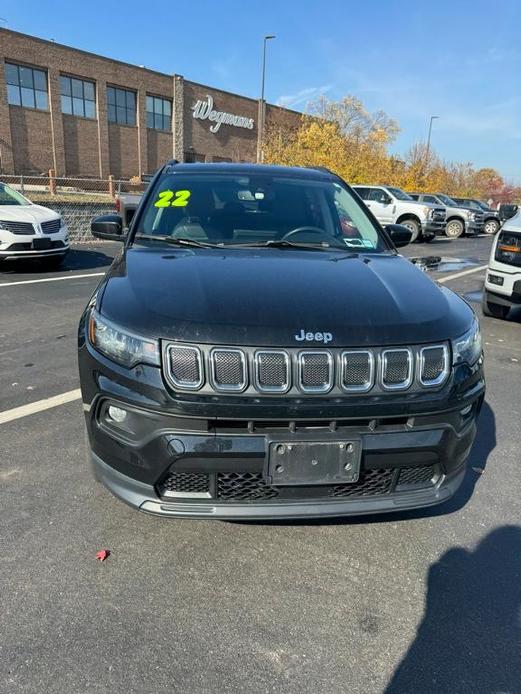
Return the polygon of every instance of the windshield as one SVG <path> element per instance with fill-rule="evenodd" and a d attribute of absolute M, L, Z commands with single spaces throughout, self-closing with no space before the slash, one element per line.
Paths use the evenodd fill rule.
<path fill-rule="evenodd" d="M 447 196 L 443 194 L 437 194 L 437 198 L 445 205 L 451 207 L 456 207 L 458 206 L 456 202 Z"/>
<path fill-rule="evenodd" d="M 265 246 L 299 244 L 314 247 L 352 249 L 365 252 L 386 251 L 390 247 L 364 209 L 347 187 L 335 181 L 308 179 L 291 175 L 206 173 L 191 174 L 185 170 L 163 176 L 156 182 L 137 226 L 134 238 L 158 237 L 173 242 L 183 239 L 201 244 Z"/>
<path fill-rule="evenodd" d="M 408 201 L 414 201 L 414 200 L 410 195 L 398 188 L 394 188 L 388 187 L 387 190 L 395 197 L 399 200 Z"/>
<path fill-rule="evenodd" d="M 26 206 L 32 204 L 19 193 L 5 184 L 0 183 L 0 205 L 22 205 Z"/>
<path fill-rule="evenodd" d="M 490 209 L 490 207 L 485 203 L 481 201 L 477 200 L 475 202 L 481 209 L 485 211 L 489 211 Z"/>

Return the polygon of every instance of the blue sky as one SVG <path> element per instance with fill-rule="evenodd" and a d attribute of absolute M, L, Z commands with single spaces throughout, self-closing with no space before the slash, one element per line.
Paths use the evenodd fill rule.
<path fill-rule="evenodd" d="M 183 74 L 188 78 L 254 97 L 259 95 L 261 46 L 263 34 L 273 33 L 278 36 L 269 46 L 266 98 L 302 110 L 309 99 L 322 92 L 335 99 L 349 93 L 361 98 L 370 110 L 382 109 L 399 121 L 402 131 L 393 149 L 400 154 L 416 141 L 426 138 L 429 115 L 440 115 L 433 129 L 432 146 L 444 159 L 473 162 L 477 166 L 493 166 L 514 182 L 521 185 L 521 0 L 439 0 L 435 2 L 396 0 L 353 1 L 349 0 L 213 0 L 194 0 L 162 3 L 152 0 L 71 2 L 0 0 L 1 25 L 20 31 L 165 72 Z"/>

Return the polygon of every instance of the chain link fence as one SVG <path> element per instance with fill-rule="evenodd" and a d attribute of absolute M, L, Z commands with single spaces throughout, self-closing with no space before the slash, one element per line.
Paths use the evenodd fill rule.
<path fill-rule="evenodd" d="M 94 239 L 90 233 L 90 225 L 92 218 L 104 214 L 115 213 L 117 197 L 122 194 L 143 194 L 148 182 L 139 180 L 118 180 L 111 177 L 104 179 L 76 178 L 48 176 L 2 175 L 0 180 L 21 193 L 33 203 L 52 209 L 61 215 L 68 226 L 71 243 L 100 243 L 99 239 Z"/>

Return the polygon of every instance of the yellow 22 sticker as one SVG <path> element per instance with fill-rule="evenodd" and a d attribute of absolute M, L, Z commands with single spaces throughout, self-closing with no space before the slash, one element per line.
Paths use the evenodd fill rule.
<path fill-rule="evenodd" d="M 159 192 L 157 201 L 153 205 L 160 208 L 163 207 L 171 207 L 169 206 L 182 207 L 186 206 L 191 195 L 191 191 L 187 190 L 171 191 L 173 190 L 167 190 Z"/>

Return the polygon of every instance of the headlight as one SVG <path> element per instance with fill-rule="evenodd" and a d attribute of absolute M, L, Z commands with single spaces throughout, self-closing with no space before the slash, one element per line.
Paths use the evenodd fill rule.
<path fill-rule="evenodd" d="M 88 335 L 89 341 L 96 349 L 109 358 L 126 367 L 131 367 L 139 363 L 160 364 L 159 346 L 158 341 L 148 339 L 129 333 L 101 316 L 98 312 L 92 310 L 89 319 Z"/>
<path fill-rule="evenodd" d="M 2 220 L 0 220 L 0 230 L 8 231 L 9 229 L 7 228 Z"/>
<path fill-rule="evenodd" d="M 453 364 L 457 364 L 465 362 L 472 366 L 478 360 L 482 352 L 482 342 L 479 324 L 476 318 L 470 330 L 458 338 L 452 341 L 453 359 Z"/>
<path fill-rule="evenodd" d="M 423 209 L 424 214 L 427 216 L 429 215 L 429 212 L 431 208 L 427 207 L 428 206 L 424 206 Z"/>

